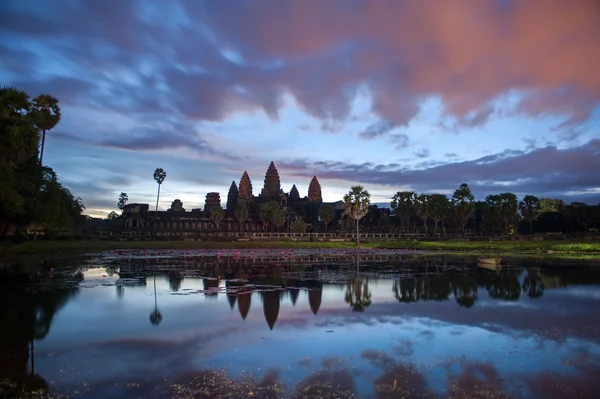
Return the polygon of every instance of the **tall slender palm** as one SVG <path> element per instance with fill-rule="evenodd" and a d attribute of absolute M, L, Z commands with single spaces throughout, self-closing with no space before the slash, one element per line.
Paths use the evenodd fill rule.
<path fill-rule="evenodd" d="M 49 94 L 43 94 L 36 97 L 33 101 L 33 111 L 35 120 L 35 124 L 38 129 L 42 131 L 42 137 L 40 153 L 40 164 L 42 164 L 45 144 L 46 132 L 50 130 L 56 126 L 60 120 L 61 114 L 57 99 Z"/>
<path fill-rule="evenodd" d="M 153 176 L 158 185 L 158 189 L 156 205 L 154 217 L 153 232 L 155 229 L 157 218 L 158 207 L 160 194 L 160 189 L 162 184 L 166 178 L 167 177 L 167 173 L 161 168 L 157 168 L 155 171 Z"/>
<path fill-rule="evenodd" d="M 360 246 L 359 235 L 359 220 L 367 214 L 370 203 L 370 194 L 361 186 L 352 186 L 349 192 L 344 197 L 344 201 L 346 208 L 345 213 L 347 214 L 356 221 L 356 246 Z"/>

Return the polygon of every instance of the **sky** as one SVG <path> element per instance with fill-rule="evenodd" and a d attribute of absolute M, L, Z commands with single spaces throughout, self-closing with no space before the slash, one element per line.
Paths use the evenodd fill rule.
<path fill-rule="evenodd" d="M 238 183 L 243 172 L 248 170 L 256 196 L 260 191 L 269 162 L 275 161 L 286 193 L 295 183 L 303 197 L 314 174 L 320 179 L 324 201 L 339 201 L 352 185 L 363 185 L 371 194 L 371 202 L 388 204 L 395 191 L 450 194 L 462 183 L 468 183 L 478 201 L 490 194 L 510 192 L 598 204 L 600 200 L 600 3 L 595 0 L 469 0 L 454 2 L 379 0 L 291 0 L 147 1 L 5 0 L 0 3 L 0 85 L 14 86 L 34 96 L 47 92 L 60 100 L 62 120 L 47 136 L 44 163 L 56 171 L 63 184 L 84 201 L 89 215 L 104 216 L 116 208 L 118 194 L 126 191 L 132 203 L 155 203 L 157 186 L 151 175 L 158 166 L 168 173 L 161 189 L 160 209 L 167 209 L 175 198 L 181 199 L 186 209 L 202 207 L 207 192 L 219 191 L 224 205 L 231 181 Z"/>

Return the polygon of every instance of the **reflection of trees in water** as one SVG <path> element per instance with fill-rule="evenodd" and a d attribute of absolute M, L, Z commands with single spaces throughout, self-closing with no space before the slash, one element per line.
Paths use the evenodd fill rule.
<path fill-rule="evenodd" d="M 362 279 L 357 277 L 352 279 L 347 283 L 346 287 L 345 298 L 345 302 L 349 304 L 354 312 L 361 312 L 371 305 L 371 294 L 369 290 L 369 283 L 367 279 Z"/>
<path fill-rule="evenodd" d="M 519 280 L 520 271 L 516 270 L 504 270 L 498 273 L 487 271 L 480 277 L 483 281 L 483 288 L 484 286 L 492 299 L 500 299 L 514 301 L 520 299 L 521 287 Z"/>
<path fill-rule="evenodd" d="M 0 303 L 0 352 L 0 393 L 6 397 L 28 397 L 23 393 L 35 390 L 46 391 L 48 386 L 45 380 L 35 373 L 35 363 L 30 356 L 34 346 L 34 341 L 44 339 L 50 331 L 54 316 L 70 299 L 78 293 L 78 289 L 61 289 L 63 290 L 48 291 L 35 294 L 28 294 L 16 292 L 5 292 Z"/>
<path fill-rule="evenodd" d="M 528 297 L 533 298 L 538 298 L 542 296 L 544 291 L 544 285 L 538 274 L 538 270 L 528 269 L 526 277 L 524 279 L 522 287 L 523 291 L 527 293 Z"/>
<path fill-rule="evenodd" d="M 459 306 L 467 307 L 468 308 L 473 306 L 478 297 L 478 286 L 476 281 L 471 275 L 465 274 L 460 274 L 451 277 L 452 292 L 454 296 L 456 301 Z"/>
<path fill-rule="evenodd" d="M 280 303 L 282 296 L 282 291 L 261 291 L 260 294 L 263 304 L 263 309 L 265 318 L 270 329 L 272 330 L 277 320 L 280 308 Z"/>
<path fill-rule="evenodd" d="M 397 300 L 401 302 L 418 302 L 421 298 L 421 287 L 416 277 L 408 278 L 398 279 L 394 281 L 393 289 L 394 295 Z"/>
<path fill-rule="evenodd" d="M 161 323 L 163 318 L 162 315 L 157 306 L 157 302 L 156 283 L 156 276 L 155 274 L 153 280 L 154 288 L 154 293 L 155 305 L 154 309 L 150 314 L 149 319 L 152 325 L 156 326 L 160 324 Z"/>

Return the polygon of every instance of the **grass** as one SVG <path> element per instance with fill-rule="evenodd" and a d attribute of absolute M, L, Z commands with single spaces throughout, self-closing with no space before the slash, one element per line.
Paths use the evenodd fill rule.
<path fill-rule="evenodd" d="M 254 248 L 311 248 L 318 249 L 345 248 L 350 249 L 355 247 L 354 242 L 299 242 L 277 241 L 261 242 L 175 241 L 43 241 L 33 242 L 29 241 L 21 244 L 1 244 L 0 249 L 0 257 L 4 258 L 35 257 L 58 257 L 117 249 L 197 249 L 201 248 L 212 249 Z M 463 252 L 470 253 L 546 254 L 551 251 L 557 254 L 568 255 L 583 255 L 600 257 L 600 242 L 554 241 L 481 241 L 456 240 L 446 241 L 413 241 L 401 241 L 365 242 L 360 245 L 364 248 L 396 248 L 435 251 Z"/>

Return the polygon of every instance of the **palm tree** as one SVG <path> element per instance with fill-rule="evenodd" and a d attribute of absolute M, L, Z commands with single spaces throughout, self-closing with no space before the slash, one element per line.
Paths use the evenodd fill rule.
<path fill-rule="evenodd" d="M 234 211 L 234 215 L 239 224 L 240 230 L 242 230 L 243 224 L 248 218 L 249 216 L 249 212 L 248 207 L 245 200 L 241 199 L 238 199 L 238 201 Z"/>
<path fill-rule="evenodd" d="M 17 166 L 23 163 L 36 154 L 39 141 L 39 136 L 31 110 L 30 96 L 25 92 L 12 87 L 0 87 L 0 169 L 15 170 Z"/>
<path fill-rule="evenodd" d="M 465 228 L 469 220 L 474 213 L 475 209 L 474 197 L 467 183 L 463 183 L 454 193 L 452 197 L 452 206 L 456 217 L 460 223 L 461 229 L 463 236 L 465 235 Z"/>
<path fill-rule="evenodd" d="M 526 195 L 523 199 L 519 204 L 519 209 L 522 215 L 525 219 L 529 221 L 530 232 L 528 233 L 532 234 L 532 227 L 533 221 L 537 218 L 540 206 L 540 200 L 536 196 L 530 195 Z"/>
<path fill-rule="evenodd" d="M 160 194 L 160 189 L 162 184 L 167 176 L 167 173 L 161 168 L 157 168 L 155 171 L 153 176 L 155 181 L 158 183 L 158 188 L 157 199 L 154 217 L 153 231 L 154 231 L 156 224 L 158 207 Z"/>
<path fill-rule="evenodd" d="M 431 195 L 423 194 L 419 194 L 416 199 L 416 214 L 423 220 L 424 224 L 425 232 L 425 236 L 427 236 L 427 221 L 431 214 L 431 202 L 432 198 Z"/>
<path fill-rule="evenodd" d="M 345 213 L 347 214 L 356 221 L 356 246 L 360 246 L 359 237 L 359 220 L 367 214 L 370 203 L 370 194 L 361 186 L 352 186 L 349 192 L 344 197 L 344 201 L 346 208 Z"/>
<path fill-rule="evenodd" d="M 438 223 L 444 219 L 447 215 L 449 211 L 450 207 L 450 203 L 446 195 L 442 194 L 431 194 L 431 213 L 430 217 L 434 222 L 434 237 L 437 237 L 437 229 Z"/>
<path fill-rule="evenodd" d="M 328 226 L 334 218 L 335 212 L 332 206 L 328 204 L 323 204 L 319 209 L 318 214 L 321 219 L 325 225 L 326 231 Z"/>
<path fill-rule="evenodd" d="M 59 121 L 61 116 L 58 100 L 52 96 L 47 94 L 43 94 L 36 97 L 33 101 L 33 109 L 35 124 L 38 129 L 42 131 L 42 138 L 40 154 L 40 164 L 42 164 L 45 142 L 46 132 L 54 128 Z"/>
<path fill-rule="evenodd" d="M 210 209 L 210 218 L 213 223 L 214 223 L 216 230 L 218 230 L 221 222 L 225 216 L 225 212 L 221 206 L 217 205 Z"/>

